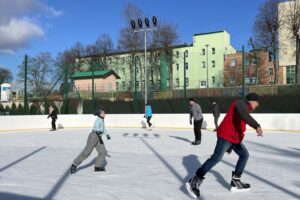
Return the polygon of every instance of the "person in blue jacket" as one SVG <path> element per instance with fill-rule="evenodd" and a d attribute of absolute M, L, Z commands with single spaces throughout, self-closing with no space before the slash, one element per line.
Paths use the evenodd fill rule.
<path fill-rule="evenodd" d="M 145 117 L 147 121 L 147 123 L 149 127 L 149 129 L 155 128 L 154 127 L 154 126 L 150 121 L 152 117 L 152 109 L 151 105 L 147 104 L 145 107 Z"/>
<path fill-rule="evenodd" d="M 83 150 L 73 162 L 73 163 L 70 170 L 71 174 L 75 173 L 77 168 L 92 152 L 94 148 L 97 150 L 98 154 L 97 159 L 96 157 L 95 170 L 96 172 L 101 171 L 105 171 L 105 159 L 107 155 L 107 153 L 102 137 L 104 134 L 109 141 L 111 139 L 109 134 L 108 134 L 104 124 L 105 111 L 100 109 L 93 114 L 97 116 L 97 117 L 94 123 L 94 125 L 91 133 L 89 134 L 85 148 Z"/>

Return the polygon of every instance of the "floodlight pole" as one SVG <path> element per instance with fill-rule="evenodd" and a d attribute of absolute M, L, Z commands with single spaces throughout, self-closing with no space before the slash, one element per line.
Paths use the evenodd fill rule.
<path fill-rule="evenodd" d="M 145 107 L 147 104 L 147 98 L 148 100 L 147 95 L 148 90 L 147 87 L 147 65 L 146 67 L 147 63 L 147 32 L 156 30 L 156 28 L 146 28 L 144 29 L 134 30 L 134 32 L 144 32 L 144 60 L 145 76 Z"/>

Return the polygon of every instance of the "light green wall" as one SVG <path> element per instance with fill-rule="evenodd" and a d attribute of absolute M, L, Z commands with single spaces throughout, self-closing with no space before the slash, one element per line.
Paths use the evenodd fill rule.
<path fill-rule="evenodd" d="M 188 57 L 185 59 L 188 64 L 188 70 L 186 70 L 187 77 L 189 80 L 189 84 L 186 88 L 199 88 L 201 81 L 207 81 L 207 68 L 203 68 L 202 62 L 206 62 L 207 59 L 206 54 L 202 56 L 202 49 L 206 49 L 206 44 L 210 45 L 208 46 L 209 79 L 209 87 L 223 87 L 223 81 L 224 57 L 225 54 L 235 53 L 237 51 L 230 45 L 230 35 L 225 31 L 214 32 L 201 34 L 195 34 L 193 37 L 193 45 L 181 45 L 185 47 L 173 48 L 173 79 L 174 89 L 183 89 L 184 82 L 183 81 L 184 77 L 183 64 L 184 60 L 183 55 L 184 51 L 188 50 Z M 108 63 L 109 68 L 115 71 L 121 78 L 117 82 L 120 90 L 127 90 L 130 84 L 130 64 L 132 63 L 130 54 L 122 53 L 108 56 Z M 138 69 L 137 80 L 139 84 L 139 89 L 141 89 L 144 78 L 144 53 L 139 53 L 141 64 L 138 61 Z M 156 73 L 154 80 L 160 80 L 160 73 Z M 148 61 L 147 64 L 148 72 L 150 73 L 150 64 Z M 215 76 L 215 85 L 212 84 L 212 76 Z M 176 79 L 179 79 L 179 87 L 176 87 Z M 212 61 L 215 60 L 215 68 L 212 67 Z M 215 48 L 215 55 L 212 54 L 212 48 Z M 177 70 L 177 64 L 179 64 L 179 70 Z M 179 57 L 176 56 L 178 50 L 179 54 Z M 125 88 L 122 87 L 125 81 Z M 158 85 L 162 85 L 162 83 L 158 83 Z M 159 63 L 160 66 L 163 63 Z"/>
<path fill-rule="evenodd" d="M 199 88 L 201 80 L 207 82 L 207 67 L 203 68 L 203 62 L 205 62 L 205 66 L 207 66 L 207 59 L 208 61 L 208 67 L 209 87 L 222 87 L 223 85 L 224 54 L 234 53 L 235 49 L 231 46 L 230 41 L 230 35 L 225 31 L 221 31 L 223 32 L 218 32 L 205 34 L 193 35 L 193 45 L 189 47 L 174 49 L 173 51 L 175 58 L 178 50 L 180 57 L 173 60 L 175 61 L 173 65 L 174 73 L 173 79 L 175 84 L 177 78 L 179 81 L 179 85 L 178 89 L 182 89 L 184 84 L 183 79 L 184 70 L 183 65 L 183 55 L 184 51 L 188 50 L 188 57 L 185 59 L 188 64 L 188 68 L 186 71 L 187 77 L 189 80 L 189 84 L 187 88 Z M 216 77 L 215 78 L 215 85 L 212 84 L 212 76 Z M 215 48 L 215 54 L 212 54 L 212 48 Z M 212 61 L 215 61 L 215 67 L 212 67 Z M 208 44 L 208 58 L 207 56 L 207 52 L 206 44 Z M 202 49 L 205 49 L 205 55 L 202 54 Z M 179 70 L 177 70 L 177 64 L 179 64 Z"/>

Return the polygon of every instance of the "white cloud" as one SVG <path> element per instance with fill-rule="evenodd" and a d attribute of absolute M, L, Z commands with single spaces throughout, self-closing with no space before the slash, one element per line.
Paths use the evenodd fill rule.
<path fill-rule="evenodd" d="M 31 39 L 37 37 L 41 37 L 44 35 L 44 31 L 38 26 L 27 19 L 23 19 L 19 20 L 13 18 L 8 25 L 0 25 L 0 50 L 2 50 L 2 52 L 10 52 L 15 51 L 19 48 L 25 47 Z"/>
<path fill-rule="evenodd" d="M 39 0 L 0 0 L 0 52 L 12 53 L 21 48 L 28 46 L 31 40 L 36 38 L 40 38 L 44 36 L 45 32 L 44 28 L 48 28 L 44 24 L 50 24 L 46 21 L 53 17 L 59 17 L 63 15 L 62 11 L 57 10 L 51 6 L 48 5 Z"/>

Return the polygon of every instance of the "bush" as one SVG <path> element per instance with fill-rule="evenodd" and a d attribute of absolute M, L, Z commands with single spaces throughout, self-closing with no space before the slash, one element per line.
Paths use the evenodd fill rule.
<path fill-rule="evenodd" d="M 15 103 L 13 103 L 11 107 L 11 113 L 9 114 L 13 115 L 17 115 L 18 114 L 17 111 L 17 107 Z"/>
<path fill-rule="evenodd" d="M 30 114 L 33 115 L 41 114 L 39 107 L 36 103 L 32 103 L 30 107 Z"/>
<path fill-rule="evenodd" d="M 24 114 L 24 110 L 22 104 L 19 104 L 17 108 L 17 114 L 19 115 L 23 115 Z"/>

